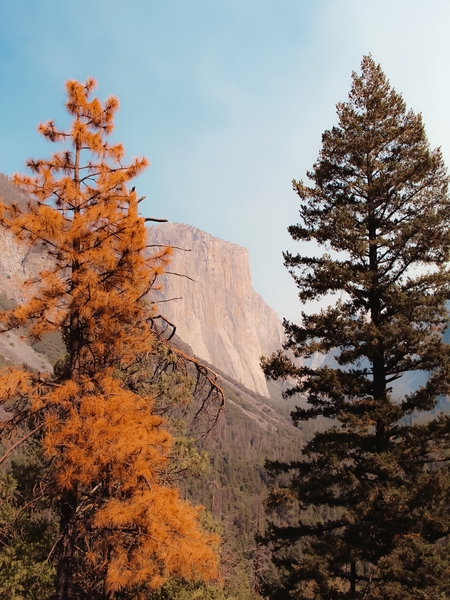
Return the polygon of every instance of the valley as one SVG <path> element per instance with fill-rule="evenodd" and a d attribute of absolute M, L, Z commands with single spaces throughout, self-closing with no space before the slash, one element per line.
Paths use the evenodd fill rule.
<path fill-rule="evenodd" d="M 190 476 L 179 481 L 183 493 L 195 504 L 203 504 L 220 526 L 226 565 L 225 584 L 239 600 L 254 597 L 256 544 L 255 535 L 264 531 L 266 524 L 264 504 L 268 486 L 275 482 L 267 475 L 264 465 L 266 459 L 288 461 L 297 459 L 302 442 L 313 435 L 314 428 L 294 428 L 289 415 L 295 403 L 282 400 L 280 385 L 266 382 L 259 365 L 260 356 L 269 354 L 281 346 L 283 338 L 282 326 L 277 316 L 253 290 L 247 250 L 218 239 L 187 225 L 165 224 L 149 228 L 149 245 L 174 245 L 173 258 L 157 297 L 159 312 L 176 327 L 175 343 L 210 366 L 220 377 L 226 397 L 224 415 L 201 447 L 209 454 L 209 467 L 201 477 Z M 26 294 L 32 294 L 39 279 L 39 272 L 52 262 L 43 249 L 28 251 L 25 246 L 16 243 L 8 233 L 0 230 L 0 308 L 7 309 L 24 300 Z M 0 359 L 3 365 L 26 364 L 35 371 L 49 371 L 64 351 L 62 340 L 55 334 L 47 335 L 38 343 L 30 341 L 23 331 L 5 333 L 0 340 Z M 9 201 L 25 202 L 26 198 L 10 185 L 6 176 L 0 176 L 0 194 Z"/>

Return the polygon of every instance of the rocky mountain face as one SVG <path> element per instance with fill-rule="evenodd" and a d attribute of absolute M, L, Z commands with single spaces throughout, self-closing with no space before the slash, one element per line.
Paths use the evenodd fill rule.
<path fill-rule="evenodd" d="M 150 227 L 148 235 L 149 244 L 174 246 L 173 256 L 168 272 L 164 277 L 164 288 L 160 295 L 159 312 L 176 326 L 177 335 L 191 346 L 196 355 L 219 369 L 251 390 L 268 397 L 269 393 L 264 376 L 259 366 L 260 356 L 267 355 L 281 347 L 283 339 L 283 328 L 277 315 L 252 288 L 248 250 L 217 238 L 188 225 L 169 223 Z"/>
<path fill-rule="evenodd" d="M 0 293 L 18 303 L 23 302 L 29 294 L 33 294 L 33 285 L 24 286 L 25 281 L 35 278 L 38 273 L 51 265 L 51 260 L 45 251 L 37 245 L 29 249 L 25 244 L 18 244 L 12 233 L 0 228 Z M 0 173 L 0 196 L 7 201 L 22 205 L 26 203 L 26 197 L 10 184 L 9 179 Z"/>
<path fill-rule="evenodd" d="M 259 365 L 261 355 L 267 355 L 282 346 L 283 330 L 277 315 L 252 288 L 248 251 L 244 248 L 216 238 L 191 226 L 169 223 L 149 227 L 148 237 L 149 244 L 174 246 L 173 255 L 168 274 L 163 277 L 163 290 L 157 294 L 159 313 L 176 326 L 176 334 L 190 346 L 195 354 L 250 390 L 266 397 L 270 396 L 265 379 Z M 28 248 L 25 244 L 17 243 L 11 233 L 0 229 L 0 304 L 11 301 L 17 303 L 23 302 L 28 294 L 33 294 L 33 285 L 23 285 L 51 266 L 51 260 L 43 248 L 37 247 Z M 0 194 L 6 201 L 24 204 L 28 199 L 11 185 L 8 178 L 0 174 Z M 17 352 L 24 356 L 25 351 L 18 339 L 5 341 L 0 350 L 2 355 L 12 360 L 18 360 Z M 26 356 L 26 361 L 30 366 L 42 368 L 42 358 L 30 348 Z"/>
<path fill-rule="evenodd" d="M 24 285 L 25 282 L 36 277 L 39 272 L 44 270 L 50 266 L 51 262 L 47 254 L 44 250 L 37 247 L 27 248 L 25 244 L 18 244 L 11 233 L 7 231 L 0 230 L 0 291 L 10 299 L 20 303 L 24 301 L 28 295 L 33 294 L 33 285 Z"/>
<path fill-rule="evenodd" d="M 9 308 L 18 303 L 24 302 L 34 291 L 34 285 L 25 285 L 26 281 L 34 278 L 38 273 L 51 265 L 51 260 L 42 248 L 37 247 L 29 248 L 24 244 L 18 243 L 10 232 L 0 229 L 0 307 L 4 309 Z M 0 336 L 0 356 L 15 363 L 24 363 L 37 370 L 51 371 L 52 367 L 46 357 L 33 349 L 20 332 L 12 331 Z M 11 202 L 23 204 L 27 201 L 26 197 L 10 184 L 9 179 L 0 172 L 0 196 Z"/>

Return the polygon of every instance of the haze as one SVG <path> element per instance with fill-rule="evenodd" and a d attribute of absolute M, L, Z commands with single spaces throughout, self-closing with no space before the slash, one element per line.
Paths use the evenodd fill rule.
<path fill-rule="evenodd" d="M 55 0 L 16 0 L 2 5 L 0 16 L 0 74 L 2 85 L 0 172 L 24 172 L 26 157 L 46 157 L 55 149 L 36 133 L 38 123 L 52 118 L 66 126 L 64 80 L 94 77 L 99 81 L 98 96 L 103 99 L 113 93 L 121 101 L 114 138 L 123 141 L 129 156 L 146 155 L 152 165 L 136 183 L 139 194 L 148 197 L 142 205 L 145 215 L 186 223 L 250 249 L 254 289 L 282 316 L 297 320 L 300 312 L 295 286 L 283 267 L 281 253 L 283 249 L 300 250 L 290 239 L 285 228 L 298 220 L 298 198 L 291 190 L 291 179 L 303 179 L 319 153 L 322 131 L 336 124 L 335 103 L 345 100 L 350 87 L 352 70 L 358 70 L 363 54 L 371 53 L 414 112 L 422 112 L 431 146 L 441 146 L 449 163 L 450 145 L 449 93 L 450 5 L 446 0 L 376 0 L 279 0 L 275 2 L 264 0 L 132 0 L 128 3 L 111 0 L 95 0 L 66 3 Z"/>

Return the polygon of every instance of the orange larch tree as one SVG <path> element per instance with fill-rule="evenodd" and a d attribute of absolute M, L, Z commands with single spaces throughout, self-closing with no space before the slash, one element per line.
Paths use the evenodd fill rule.
<path fill-rule="evenodd" d="M 4 428 L 18 429 L 24 420 L 39 439 L 49 463 L 48 484 L 57 502 L 61 535 L 55 547 L 57 562 L 56 597 L 60 600 L 79 597 L 113 598 L 129 591 L 132 596 L 145 586 L 156 589 L 172 574 L 190 580 L 213 580 L 217 575 L 216 538 L 203 532 L 198 522 L 199 510 L 184 502 L 166 476 L 172 438 L 162 419 L 153 409 L 153 395 L 131 389 L 122 373 L 134 370 L 142 357 L 150 356 L 161 339 L 153 325 L 156 310 L 145 299 L 169 260 L 170 248 L 161 248 L 146 259 L 146 221 L 138 215 L 138 199 L 133 188 L 130 192 L 126 184 L 148 165 L 144 157 L 123 166 L 124 146 L 107 142 L 119 102 L 112 96 L 103 104 L 91 95 L 96 83 L 91 78 L 83 85 L 76 81 L 67 81 L 67 109 L 73 119 L 70 131 L 61 131 L 51 120 L 38 128 L 49 141 L 66 143 L 70 148 L 54 154 L 49 160 L 28 160 L 33 176 L 15 176 L 15 181 L 31 198 L 25 210 L 17 205 L 0 204 L 0 224 L 28 245 L 41 244 L 53 259 L 53 267 L 40 273 L 29 300 L 1 316 L 4 329 L 27 327 L 30 336 L 36 339 L 52 331 L 61 331 L 67 354 L 50 375 L 11 368 L 0 376 L 0 401 L 14 403 L 14 413 Z"/>

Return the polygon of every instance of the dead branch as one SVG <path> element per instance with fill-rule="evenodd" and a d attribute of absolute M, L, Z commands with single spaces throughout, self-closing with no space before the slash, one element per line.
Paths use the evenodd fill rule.
<path fill-rule="evenodd" d="M 193 250 L 189 248 L 189 249 L 176 246 L 175 246 L 171 244 L 149 244 L 145 246 L 146 248 L 157 247 L 161 247 L 165 248 L 170 247 L 170 248 L 180 250 L 186 252 L 190 252 Z"/>
<path fill-rule="evenodd" d="M 40 430 L 44 427 L 44 424 L 41 424 L 15 443 L 9 448 L 7 452 L 4 453 L 2 457 L 0 457 L 0 464 L 1 464 L 12 454 L 14 450 L 29 438 Z"/>
<path fill-rule="evenodd" d="M 171 298 L 157 301 L 152 301 L 148 303 L 150 304 L 157 304 L 164 303 L 176 300 L 180 300 L 183 298 L 181 297 L 175 297 Z"/>
<path fill-rule="evenodd" d="M 215 414 L 213 417 L 212 422 L 202 436 L 206 441 L 214 427 L 218 422 L 224 411 L 225 403 L 225 394 L 220 384 L 220 378 L 218 374 L 213 371 L 210 367 L 205 365 L 194 357 L 190 356 L 180 349 L 171 347 L 171 349 L 176 355 L 195 367 L 197 376 L 194 393 L 201 395 L 207 384 L 210 387 L 207 393 L 200 402 L 200 406 L 192 419 L 194 423 L 203 412 L 210 412 L 211 401 L 215 404 L 219 399 L 219 407 L 216 406 Z"/>
<path fill-rule="evenodd" d="M 184 274 L 176 273 L 177 272 L 164 271 L 164 275 L 172 275 L 189 279 L 191 281 L 197 283 L 198 281 Z"/>
<path fill-rule="evenodd" d="M 167 329 L 169 325 L 172 329 L 172 331 L 170 334 L 168 338 L 164 338 L 167 342 L 171 340 L 174 336 L 176 332 L 176 326 L 172 323 L 166 318 L 161 315 L 156 315 L 158 316 L 153 317 L 152 322 L 156 319 L 160 319 L 165 322 L 167 326 L 165 328 L 162 332 L 164 334 Z"/>

